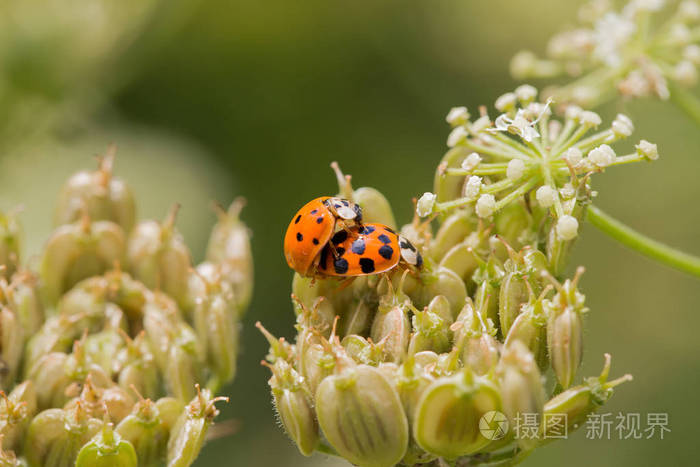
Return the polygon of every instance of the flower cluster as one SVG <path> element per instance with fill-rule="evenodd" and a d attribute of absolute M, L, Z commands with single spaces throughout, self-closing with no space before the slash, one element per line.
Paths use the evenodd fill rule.
<path fill-rule="evenodd" d="M 38 275 L 20 263 L 20 229 L 14 216 L 3 216 L 0 223 L 3 239 L 0 256 L 5 261 L 4 278 L 0 279 L 2 386 L 0 409 L 0 465 L 38 467 L 115 465 L 124 466 L 189 466 L 197 456 L 208 428 L 217 414 L 215 393 L 235 374 L 239 319 L 247 307 L 253 283 L 248 230 L 237 217 L 243 202 L 235 201 L 228 213 L 222 210 L 210 237 L 206 261 L 193 269 L 188 248 L 175 227 L 175 208 L 164 222 L 136 220 L 136 203 L 128 185 L 112 174 L 113 148 L 101 161 L 97 172 L 82 171 L 68 179 L 59 196 L 55 219 L 57 226 L 44 246 Z"/>
<path fill-rule="evenodd" d="M 470 208 L 480 218 L 510 225 L 509 230 L 521 229 L 502 235 L 517 248 L 538 243 L 547 251 L 553 272 L 558 275 L 564 263 L 563 254 L 575 238 L 586 206 L 595 195 L 590 182 L 591 175 L 603 171 L 608 167 L 645 160 L 650 161 L 658 158 L 657 146 L 645 140 L 638 142 L 635 153 L 618 155 L 613 148 L 615 142 L 631 135 L 635 127 L 629 117 L 619 114 L 607 128 L 600 130 L 602 119 L 598 114 L 571 104 L 563 108 L 561 117 L 554 116 L 550 99 L 544 103 L 537 101 L 537 90 L 529 85 L 524 85 L 497 98 L 495 108 L 501 113 L 493 123 L 483 107 L 480 117 L 473 121 L 465 107 L 454 108 L 447 114 L 447 121 L 453 128 L 447 140 L 449 149 L 438 168 L 434 193 L 425 193 L 417 202 L 417 214 L 422 217 L 443 214 L 455 209 Z"/>
<path fill-rule="evenodd" d="M 582 8 L 579 14 L 581 26 L 554 36 L 549 42 L 546 60 L 529 51 L 519 52 L 511 61 L 511 72 L 517 79 L 544 78 L 567 75 L 576 79 L 564 85 L 547 91 L 557 102 L 572 102 L 589 107 L 593 107 L 612 98 L 617 94 L 628 97 L 656 96 L 664 100 L 670 97 L 670 82 L 686 87 L 694 86 L 698 80 L 697 68 L 700 64 L 700 5 L 694 0 L 682 0 L 672 12 L 664 0 L 631 0 L 619 11 L 614 10 L 609 0 L 593 0 Z"/>
<path fill-rule="evenodd" d="M 608 382 L 609 355 L 602 376 L 577 383 L 577 373 L 582 356 L 585 298 L 578 289 L 582 268 L 573 279 L 557 280 L 546 254 L 539 248 L 540 222 L 533 220 L 521 198 L 537 185 L 525 181 L 526 190 L 517 189 L 511 203 L 502 203 L 481 217 L 461 201 L 467 185 L 463 176 L 471 170 L 484 170 L 477 176 L 510 172 L 505 183 L 540 176 L 533 156 L 507 158 L 524 162 L 522 167 L 481 164 L 481 156 L 470 155 L 464 142 L 502 154 L 536 154 L 537 145 L 508 145 L 499 128 L 510 128 L 531 144 L 550 128 L 547 105 L 524 111 L 515 110 L 515 97 L 495 128 L 485 116 L 471 124 L 465 109 L 453 109 L 449 118 L 458 129 L 450 139 L 453 146 L 438 170 L 435 195 L 423 196 L 416 209 L 442 213 L 439 228 L 434 233 L 430 222 L 416 218 L 400 230 L 423 254 L 425 262 L 421 272 L 396 270 L 387 274 L 362 276 L 347 284 L 333 279 L 294 277 L 292 285 L 297 334 L 292 342 L 274 336 L 257 324 L 271 345 L 265 364 L 273 373 L 269 381 L 280 422 L 305 456 L 317 451 L 337 455 L 357 465 L 377 467 L 429 465 L 471 465 L 499 461 L 517 463 L 537 447 L 551 440 L 549 434 L 563 426 L 541 422 L 553 414 L 560 414 L 571 431 L 611 396 L 614 387 L 630 376 Z M 362 205 L 364 220 L 395 226 L 390 204 L 376 189 L 351 189 L 348 178 L 340 177 L 342 195 Z M 539 422 L 530 438 L 519 438 L 512 430 L 499 436 L 490 436 L 488 413 L 501 412 L 513 423 L 523 414 L 533 414 Z M 568 148 L 579 138 L 588 115 L 569 118 L 560 131 Z M 558 171 L 554 179 L 560 180 L 560 166 L 577 175 L 578 169 L 546 162 Z M 469 199 L 479 200 L 488 185 L 479 183 L 479 194 Z M 460 202 L 447 209 L 435 209 L 457 198 Z M 452 166 L 461 171 L 461 177 L 446 175 Z M 595 137 L 602 143 L 613 131 Z M 491 142 L 472 139 L 470 131 Z M 476 212 L 483 211 L 476 200 Z M 538 119 L 539 127 L 529 124 Z"/>

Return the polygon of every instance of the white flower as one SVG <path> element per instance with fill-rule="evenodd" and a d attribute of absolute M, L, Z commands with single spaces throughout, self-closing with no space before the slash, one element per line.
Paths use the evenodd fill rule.
<path fill-rule="evenodd" d="M 592 127 L 596 127 L 602 123 L 602 118 L 597 113 L 590 111 L 584 111 L 579 115 L 579 119 L 582 124 L 591 126 Z"/>
<path fill-rule="evenodd" d="M 482 178 L 478 176 L 471 176 L 467 181 L 464 187 L 464 197 L 471 200 L 476 199 L 480 193 L 482 186 Z"/>
<path fill-rule="evenodd" d="M 675 67 L 673 71 L 673 76 L 675 80 L 684 85 L 689 87 L 695 85 L 698 79 L 698 74 L 696 68 L 694 64 L 687 60 L 683 60 L 678 63 Z"/>
<path fill-rule="evenodd" d="M 467 108 L 463 106 L 451 108 L 446 117 L 446 122 L 453 126 L 464 125 L 469 119 L 470 115 Z"/>
<path fill-rule="evenodd" d="M 623 114 L 618 114 L 612 124 L 612 130 L 615 135 L 619 137 L 628 137 L 634 132 L 634 127 L 633 123 L 630 118 Z"/>
<path fill-rule="evenodd" d="M 494 106 L 496 109 L 502 112 L 506 112 L 514 108 L 516 103 L 516 96 L 513 92 L 509 92 L 502 95 L 496 99 Z"/>
<path fill-rule="evenodd" d="M 472 130 L 474 133 L 478 133 L 482 131 L 483 131 L 491 126 L 491 122 L 489 117 L 487 116 L 489 115 L 484 115 L 475 121 L 472 125 Z"/>
<path fill-rule="evenodd" d="M 477 167 L 482 160 L 478 153 L 473 152 L 467 156 L 462 162 L 461 167 L 463 170 L 470 171 Z"/>
<path fill-rule="evenodd" d="M 685 25 L 681 23 L 676 23 L 672 25 L 670 30 L 668 34 L 670 40 L 673 44 L 680 45 L 684 45 L 690 43 L 692 38 L 692 34 L 689 28 Z"/>
<path fill-rule="evenodd" d="M 683 58 L 686 60 L 691 62 L 696 65 L 700 65 L 700 45 L 692 44 L 685 47 L 683 51 Z"/>
<path fill-rule="evenodd" d="M 437 196 L 434 194 L 429 192 L 425 192 L 420 198 L 417 203 L 416 210 L 418 216 L 422 217 L 426 217 L 432 214 L 436 200 Z"/>
<path fill-rule="evenodd" d="M 506 173 L 507 178 L 514 181 L 519 179 L 523 176 L 525 169 L 525 163 L 520 159 L 513 159 L 508 162 Z"/>
<path fill-rule="evenodd" d="M 535 138 L 540 136 L 539 132 L 535 129 L 535 126 L 541 118 L 548 110 L 551 100 L 548 100 L 539 116 L 534 120 L 531 121 L 526 118 L 524 109 L 519 109 L 513 119 L 504 114 L 500 115 L 495 122 L 495 129 L 492 131 L 505 131 L 518 135 L 525 141 L 530 142 Z"/>
<path fill-rule="evenodd" d="M 476 212 L 478 216 L 482 218 L 486 218 L 492 215 L 495 209 L 495 197 L 491 194 L 482 194 L 479 198 L 476 204 Z"/>
<path fill-rule="evenodd" d="M 556 231 L 557 235 L 560 239 L 564 241 L 573 240 L 577 236 L 578 224 L 577 219 L 572 216 L 568 215 L 564 215 L 558 219 L 556 226 Z"/>
<path fill-rule="evenodd" d="M 544 208 L 548 208 L 552 206 L 555 202 L 557 195 L 554 189 L 553 189 L 548 185 L 543 185 L 537 189 L 536 194 L 536 198 L 540 206 Z"/>
<path fill-rule="evenodd" d="M 678 13 L 681 18 L 687 21 L 697 21 L 700 17 L 700 5 L 695 1 L 691 0 L 687 0 L 680 3 Z"/>
<path fill-rule="evenodd" d="M 576 167 L 581 161 L 583 157 L 582 152 L 578 148 L 574 147 L 570 147 L 563 156 L 563 157 L 572 167 Z"/>
<path fill-rule="evenodd" d="M 527 84 L 525 84 L 520 86 L 515 89 L 515 94 L 518 99 L 521 103 L 526 104 L 532 102 L 536 97 L 538 92 L 536 88 Z"/>
<path fill-rule="evenodd" d="M 641 140 L 635 147 L 638 154 L 652 161 L 658 159 L 659 157 L 657 145 L 650 142 L 646 140 Z"/>
<path fill-rule="evenodd" d="M 458 126 L 452 130 L 447 139 L 447 146 L 451 148 L 456 146 L 467 138 L 468 134 L 467 130 L 462 126 Z"/>
<path fill-rule="evenodd" d="M 591 150 L 588 154 L 588 159 L 596 166 L 601 168 L 606 167 L 610 165 L 614 162 L 616 158 L 616 154 L 610 146 L 606 144 L 603 144 Z"/>
<path fill-rule="evenodd" d="M 593 53 L 595 57 L 607 65 L 613 67 L 617 67 L 622 63 L 621 50 L 633 35 L 636 29 L 635 23 L 615 13 L 609 12 L 597 21 L 595 25 L 594 37 L 595 47 Z"/>
<path fill-rule="evenodd" d="M 567 106 L 565 112 L 565 118 L 568 119 L 576 121 L 579 119 L 583 110 L 580 106 L 572 104 Z"/>

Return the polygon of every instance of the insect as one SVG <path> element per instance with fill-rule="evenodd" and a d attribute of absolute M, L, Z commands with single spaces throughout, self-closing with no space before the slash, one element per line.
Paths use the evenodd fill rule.
<path fill-rule="evenodd" d="M 341 230 L 334 234 L 329 243 L 321 252 L 318 268 L 318 274 L 327 276 L 353 277 L 380 273 L 388 271 L 398 266 L 410 268 L 421 268 L 423 261 L 422 257 L 415 247 L 406 239 L 385 225 L 376 223 L 369 223 L 359 226 L 354 226 L 347 230 Z"/>
<path fill-rule="evenodd" d="M 289 266 L 302 275 L 314 275 L 313 266 L 318 263 L 320 253 L 335 233 L 340 223 L 341 232 L 349 227 L 362 225 L 362 214 L 360 206 L 347 200 L 336 197 L 319 197 L 309 202 L 300 209 L 292 219 L 286 232 L 284 240 L 284 251 L 286 260 Z"/>

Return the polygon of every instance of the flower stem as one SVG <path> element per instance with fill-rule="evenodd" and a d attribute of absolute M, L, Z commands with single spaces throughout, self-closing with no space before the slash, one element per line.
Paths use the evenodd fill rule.
<path fill-rule="evenodd" d="M 670 96 L 671 100 L 675 103 L 675 105 L 685 112 L 687 116 L 691 118 L 696 124 L 700 126 L 700 100 L 695 95 L 672 82 L 669 82 Z"/>
<path fill-rule="evenodd" d="M 695 276 L 700 278 L 700 258 L 670 247 L 664 244 L 643 235 L 615 219 L 591 204 L 587 210 L 587 220 L 603 232 L 630 248 L 648 257 L 675 269 Z"/>

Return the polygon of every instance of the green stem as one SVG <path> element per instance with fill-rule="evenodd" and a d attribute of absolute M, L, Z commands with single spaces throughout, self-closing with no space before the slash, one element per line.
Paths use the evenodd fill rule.
<path fill-rule="evenodd" d="M 696 124 L 700 125 L 700 100 L 695 95 L 672 82 L 673 81 L 669 81 L 670 98 L 674 103 L 678 107 L 685 112 L 687 116 L 691 118 Z"/>
<path fill-rule="evenodd" d="M 643 235 L 613 218 L 596 207 L 592 205 L 587 208 L 587 220 L 603 232 L 630 248 L 648 257 L 675 269 L 695 276 L 700 278 L 700 258 L 670 247 L 664 244 Z"/>

